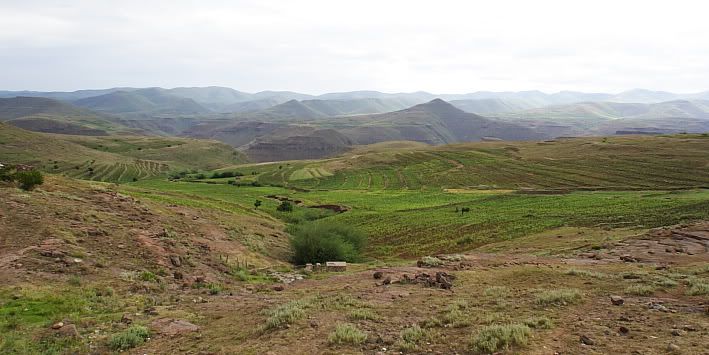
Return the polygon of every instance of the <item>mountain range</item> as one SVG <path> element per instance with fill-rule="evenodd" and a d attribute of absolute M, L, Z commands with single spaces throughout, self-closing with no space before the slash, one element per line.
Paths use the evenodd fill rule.
<path fill-rule="evenodd" d="M 567 136 L 630 134 L 647 134 L 709 131 L 709 92 L 683 94 L 635 89 L 617 94 L 589 93 L 566 91 L 548 94 L 539 91 L 501 92 L 482 91 L 466 94 L 436 95 L 424 92 L 402 93 L 383 93 L 375 91 L 362 91 L 331 93 L 316 96 L 287 91 L 270 91 L 247 93 L 224 87 L 184 87 L 175 89 L 152 88 L 119 88 L 65 92 L 0 91 L 0 120 L 27 130 L 54 133 L 97 136 L 114 134 L 179 136 L 219 140 L 238 148 L 255 161 L 322 158 L 341 153 L 356 145 L 370 144 L 389 141 L 413 141 L 434 145 L 485 140 L 533 140 Z"/>

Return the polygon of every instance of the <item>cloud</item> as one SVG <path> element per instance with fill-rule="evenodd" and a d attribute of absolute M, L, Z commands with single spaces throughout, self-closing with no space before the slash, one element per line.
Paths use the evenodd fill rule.
<path fill-rule="evenodd" d="M 118 86 L 190 86 L 221 85 L 247 91 L 274 89 L 313 93 L 367 89 L 394 91 L 468 92 L 479 90 L 564 90 L 617 91 L 637 87 L 687 92 L 705 90 L 709 77 L 709 24 L 702 16 L 709 6 L 700 1 L 600 1 L 588 2 L 543 0 L 539 1 L 372 1 L 182 1 L 105 1 L 97 0 L 55 1 L 27 0 L 23 2 L 0 0 L 0 81 L 4 89 L 66 90 Z"/>

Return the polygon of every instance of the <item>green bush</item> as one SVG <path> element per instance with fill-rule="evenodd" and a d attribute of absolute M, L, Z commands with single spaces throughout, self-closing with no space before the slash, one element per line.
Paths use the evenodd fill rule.
<path fill-rule="evenodd" d="M 127 350 L 133 348 L 142 344 L 151 335 L 147 327 L 141 326 L 133 326 L 122 332 L 111 337 L 108 344 L 111 349 L 116 350 Z"/>
<path fill-rule="evenodd" d="M 293 211 L 293 206 L 291 202 L 287 201 L 282 201 L 282 203 L 278 206 L 277 207 L 277 211 L 282 212 L 289 212 Z"/>
<path fill-rule="evenodd" d="M 564 305 L 577 303 L 581 300 L 583 296 L 581 292 L 577 289 L 560 289 L 556 290 L 551 290 L 542 292 L 536 296 L 536 303 L 543 306 L 558 305 Z"/>
<path fill-rule="evenodd" d="M 44 180 L 42 173 L 36 170 L 32 170 L 30 171 L 23 171 L 15 173 L 15 178 L 19 183 L 21 189 L 28 191 L 34 189 L 38 185 L 43 184 Z"/>
<path fill-rule="evenodd" d="M 355 262 L 359 260 L 361 252 L 366 242 L 366 235 L 353 227 L 325 221 L 305 223 L 293 228 L 291 242 L 294 252 L 293 260 L 297 264 L 316 263 L 330 261 L 340 261 Z"/>

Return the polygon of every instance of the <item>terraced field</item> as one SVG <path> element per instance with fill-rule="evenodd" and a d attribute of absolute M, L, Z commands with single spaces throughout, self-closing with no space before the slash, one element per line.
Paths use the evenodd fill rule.
<path fill-rule="evenodd" d="M 623 190 L 692 188 L 709 187 L 709 136 L 697 135 L 681 135 L 664 137 L 621 137 L 565 139 L 548 142 L 511 143 L 493 142 L 467 144 L 406 151 L 379 151 L 316 162 L 260 165 L 256 172 L 261 183 L 312 189 L 396 190 L 401 189 L 419 190 L 448 188 L 557 190 L 598 189 Z M 302 170 L 319 172 L 319 174 L 303 174 Z"/>

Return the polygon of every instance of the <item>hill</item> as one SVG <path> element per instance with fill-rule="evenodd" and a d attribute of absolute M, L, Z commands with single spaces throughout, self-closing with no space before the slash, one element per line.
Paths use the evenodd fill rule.
<path fill-rule="evenodd" d="M 523 101 L 511 99 L 490 98 L 487 99 L 453 100 L 449 102 L 456 107 L 464 111 L 481 115 L 506 112 L 518 111 L 532 108 L 537 106 L 531 105 Z"/>
<path fill-rule="evenodd" d="M 13 98 L 0 98 L 0 122 L 4 122 L 24 129 L 41 132 L 86 135 L 106 135 L 110 132 L 127 130 L 114 118 L 57 100 L 39 97 L 15 97 Z"/>
<path fill-rule="evenodd" d="M 202 169 L 213 169 L 227 165 L 244 162 L 244 156 L 223 143 L 182 138 L 123 136 L 92 137 L 46 134 L 26 131 L 0 122 L 0 159 L 5 163 L 14 163 L 29 164 L 48 172 L 83 179 L 99 181 L 124 182 L 164 175 L 171 171 L 185 170 L 189 168 Z"/>
<path fill-rule="evenodd" d="M 98 96 L 86 98 L 74 101 L 76 105 L 98 111 L 116 114 L 169 114 L 186 115 L 205 114 L 211 111 L 191 99 L 172 95 L 166 92 L 166 90 L 158 88 L 149 88 L 130 91 L 118 91 Z"/>

